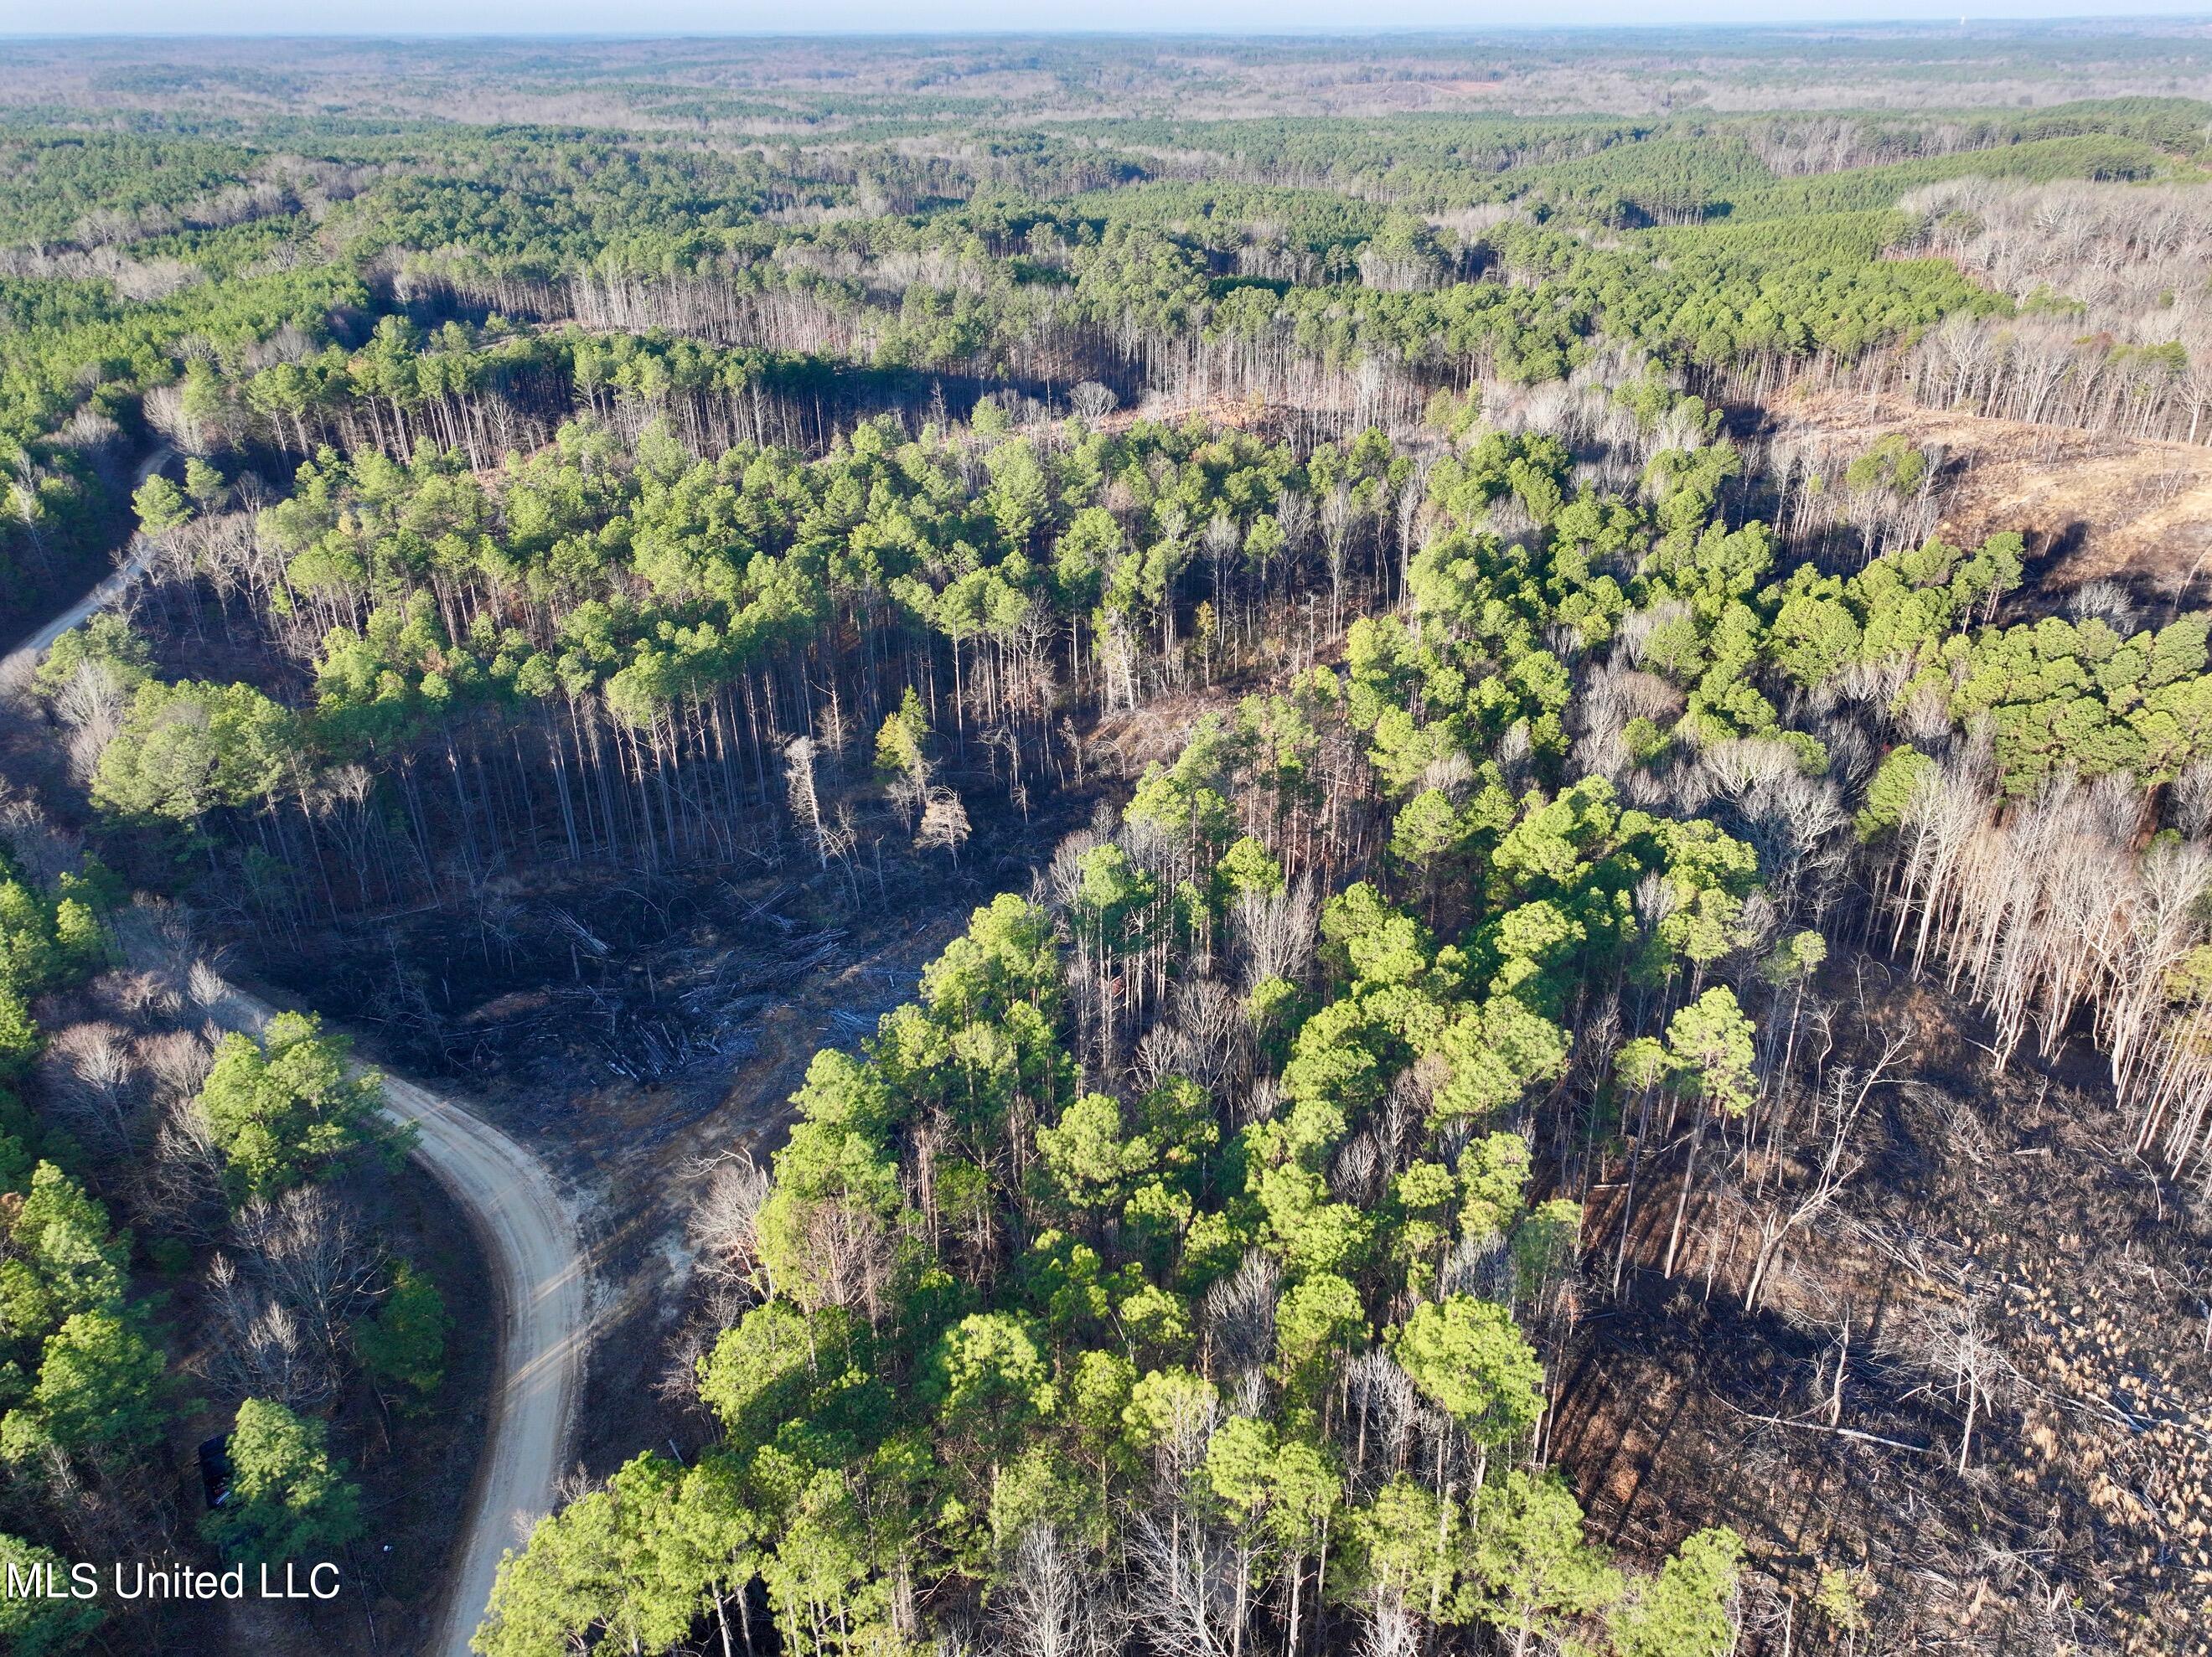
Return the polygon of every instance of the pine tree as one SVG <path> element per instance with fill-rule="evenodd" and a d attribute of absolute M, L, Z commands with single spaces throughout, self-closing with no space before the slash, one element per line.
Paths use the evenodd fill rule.
<path fill-rule="evenodd" d="M 358 1488 L 344 1479 L 345 1465 L 329 1457 L 324 1423 L 299 1417 L 279 1402 L 251 1399 L 241 1404 L 225 1447 L 231 1471 L 228 1497 L 202 1521 L 203 1533 L 228 1557 L 256 1563 L 325 1559 L 362 1533 Z"/>

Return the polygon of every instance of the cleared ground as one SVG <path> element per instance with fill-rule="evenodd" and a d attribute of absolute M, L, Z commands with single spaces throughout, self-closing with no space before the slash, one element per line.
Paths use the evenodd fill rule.
<path fill-rule="evenodd" d="M 2201 604 L 2212 580 L 2212 447 L 2108 437 L 2075 429 L 1990 419 L 1960 411 L 1921 408 L 1899 399 L 1830 392 L 1778 404 L 1771 434 L 1778 442 L 1808 435 L 1864 450 L 1891 433 L 1943 455 L 1942 533 L 1952 541 L 1972 543 L 1996 531 L 2018 531 L 2027 541 L 2031 564 L 2046 590 L 2063 596 L 2095 580 L 2118 580 L 2139 599 L 2171 604 L 2192 596 Z"/>

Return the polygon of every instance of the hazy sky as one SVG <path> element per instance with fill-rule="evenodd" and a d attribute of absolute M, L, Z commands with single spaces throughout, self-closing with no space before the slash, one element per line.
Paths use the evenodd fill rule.
<path fill-rule="evenodd" d="M 1321 28 L 1483 27 L 1802 21 L 2175 15 L 2205 15 L 2202 0 L 0 0 L 0 33 L 222 33 L 438 34 L 588 33 L 597 33 L 999 30 L 1306 30 Z"/>

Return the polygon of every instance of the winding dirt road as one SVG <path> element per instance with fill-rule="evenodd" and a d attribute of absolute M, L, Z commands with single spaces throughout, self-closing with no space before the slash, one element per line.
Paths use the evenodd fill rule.
<path fill-rule="evenodd" d="M 544 1164 L 524 1146 L 450 1099 L 386 1072 L 383 1089 L 387 1111 L 417 1131 L 414 1156 L 469 1217 L 485 1253 L 501 1315 L 499 1354 L 486 1436 L 442 1608 L 423 1657 L 469 1657 L 471 1638 L 488 1604 L 500 1559 L 551 1506 L 580 1387 L 587 1330 L 586 1268 L 573 1226 Z M 143 548 L 129 555 L 108 578 L 0 661 L 0 689 L 23 685 L 59 634 L 116 601 L 145 570 L 147 553 Z M 234 986 L 227 986 L 206 1014 L 225 1028 L 257 1035 L 276 1010 Z M 141 481 L 169 458 L 167 449 L 156 451 L 138 470 Z M 490 1306 L 452 1308 L 459 1318 L 487 1314 Z"/>
<path fill-rule="evenodd" d="M 503 1551 L 521 1545 L 531 1524 L 550 1508 L 581 1376 L 586 1326 L 586 1276 L 573 1229 L 544 1167 L 527 1149 L 469 1111 L 425 1088 L 385 1073 L 383 1092 L 387 1113 L 418 1130 L 415 1156 L 471 1217 L 494 1272 L 502 1317 L 495 1399 L 456 1563 L 436 1631 L 422 1648 L 426 1657 L 468 1657 L 471 1636 L 485 1610 Z M 207 1014 L 224 1028 L 257 1035 L 276 1010 L 232 986 Z M 477 1308 L 456 1305 L 454 1315 L 469 1318 Z"/>

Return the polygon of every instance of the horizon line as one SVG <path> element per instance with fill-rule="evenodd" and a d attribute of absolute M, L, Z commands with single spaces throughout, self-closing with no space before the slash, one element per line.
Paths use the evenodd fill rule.
<path fill-rule="evenodd" d="M 1206 26 L 916 27 L 854 24 L 824 27 L 671 27 L 615 31 L 574 29 L 227 29 L 219 27 L 99 29 L 70 31 L 0 29 L 0 39 L 12 44 L 152 41 L 276 42 L 550 41 L 611 44 L 674 40 L 975 39 L 1368 39 L 1389 37 L 1476 39 L 1499 34 L 1524 36 L 1553 33 L 1638 35 L 1723 29 L 1771 34 L 1811 29 L 1959 31 L 1978 28 L 2044 28 L 2087 26 L 2120 31 L 2136 24 L 2212 26 L 2212 9 L 2186 11 L 1986 15 L 1802 16 L 1750 21 L 1709 15 L 1651 22 L 1549 21 L 1542 22 L 1313 24 L 1260 27 L 1229 21 Z"/>

